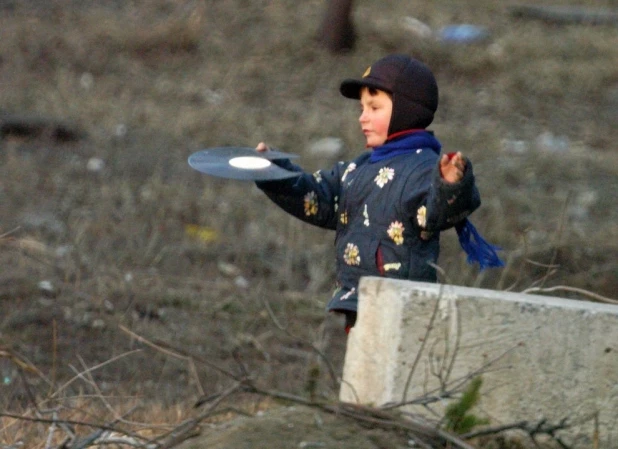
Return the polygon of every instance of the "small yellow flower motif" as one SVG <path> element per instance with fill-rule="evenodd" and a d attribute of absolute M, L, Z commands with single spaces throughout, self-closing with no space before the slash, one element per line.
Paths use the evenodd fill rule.
<path fill-rule="evenodd" d="M 357 266 L 360 265 L 361 260 L 358 246 L 352 243 L 348 243 L 344 252 L 344 262 L 349 265 L 353 265 Z"/>
<path fill-rule="evenodd" d="M 427 211 L 425 206 L 423 206 L 418 209 L 417 214 L 417 221 L 419 225 L 422 229 L 426 227 L 426 217 Z"/>
<path fill-rule="evenodd" d="M 304 207 L 305 215 L 308 216 L 316 215 L 318 211 L 318 203 L 316 193 L 312 191 L 304 196 Z"/>
<path fill-rule="evenodd" d="M 347 212 L 343 212 L 340 216 L 340 220 L 342 224 L 346 225 L 348 222 L 348 216 Z"/>
<path fill-rule="evenodd" d="M 386 263 L 388 264 L 384 264 L 384 271 L 388 272 L 389 271 L 396 271 L 400 269 L 401 267 L 401 263 Z"/>
<path fill-rule="evenodd" d="M 344 181 L 349 173 L 355 170 L 357 166 L 356 165 L 354 162 L 351 162 L 347 167 L 342 176 L 341 181 Z"/>
<path fill-rule="evenodd" d="M 370 224 L 369 218 L 367 210 L 367 206 L 365 203 L 364 207 L 363 216 L 365 217 L 364 224 L 364 225 L 368 227 Z"/>
<path fill-rule="evenodd" d="M 313 172 L 313 176 L 318 183 L 319 183 L 323 180 L 322 179 L 321 171 L 319 170 L 314 173 Z"/>
<path fill-rule="evenodd" d="M 394 178 L 394 169 L 388 167 L 385 167 L 381 168 L 378 174 L 375 179 L 376 184 L 381 188 L 387 183 Z"/>
<path fill-rule="evenodd" d="M 396 222 L 391 223 L 387 232 L 390 238 L 398 245 L 403 244 L 404 240 L 403 235 L 404 227 L 402 223 L 398 221 L 394 221 Z"/>

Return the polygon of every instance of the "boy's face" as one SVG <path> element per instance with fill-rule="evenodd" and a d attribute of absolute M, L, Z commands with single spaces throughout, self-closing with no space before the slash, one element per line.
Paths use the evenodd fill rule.
<path fill-rule="evenodd" d="M 372 148 L 384 144 L 388 136 L 388 131 L 391 119 L 393 104 L 389 94 L 380 90 L 370 89 L 365 87 L 361 89 L 360 101 L 361 107 L 361 113 L 359 120 L 363 133 L 366 138 L 366 146 Z"/>

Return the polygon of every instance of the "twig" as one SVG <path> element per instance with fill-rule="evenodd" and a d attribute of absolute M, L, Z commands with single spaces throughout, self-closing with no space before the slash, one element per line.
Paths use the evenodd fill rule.
<path fill-rule="evenodd" d="M 562 237 L 564 230 L 566 218 L 567 207 L 570 201 L 571 195 L 572 197 L 572 192 L 569 191 L 565 200 L 562 210 L 558 230 L 556 234 L 556 238 L 555 245 L 551 260 L 548 265 L 548 269 L 545 275 L 542 279 L 540 283 L 540 287 L 543 287 L 545 283 L 552 273 L 551 267 L 555 266 L 555 262 L 558 255 L 559 242 Z"/>
<path fill-rule="evenodd" d="M 286 331 L 287 331 L 287 325 L 285 325 L 281 324 L 277 317 L 275 316 L 274 312 L 270 306 L 269 302 L 262 296 L 264 295 L 260 295 L 260 298 L 271 320 L 279 330 Z"/>
<path fill-rule="evenodd" d="M 449 277 L 444 269 L 438 265 L 432 262 L 427 261 L 429 262 L 426 263 L 433 268 L 442 275 L 442 276 L 447 284 L 454 284 L 454 283 Z"/>
<path fill-rule="evenodd" d="M 143 442 L 134 438 L 120 435 L 114 432 L 108 432 L 103 434 L 93 442 L 95 444 L 99 446 L 108 445 L 115 445 L 112 447 L 122 447 L 127 446 L 139 448 L 150 447 L 155 447 L 153 446 L 144 446 Z"/>
<path fill-rule="evenodd" d="M 98 429 L 89 435 L 83 438 L 73 442 L 73 444 L 69 447 L 72 449 L 84 449 L 88 447 L 104 434 L 105 430 Z"/>
<path fill-rule="evenodd" d="M 182 350 L 173 347 L 167 343 L 159 341 L 155 343 L 135 333 L 122 325 L 118 325 L 120 329 L 138 341 L 152 348 L 165 354 L 178 359 L 187 361 L 191 359 L 197 361 L 214 369 L 233 379 L 238 381 L 239 377 L 232 373 L 222 368 L 211 362 Z"/>
<path fill-rule="evenodd" d="M 406 402 L 409 388 L 413 375 L 420 360 L 420 358 L 424 350 L 425 345 L 433 328 L 433 324 L 437 315 L 439 309 L 439 305 L 442 294 L 443 288 L 443 284 L 440 284 L 440 289 L 439 294 L 426 331 L 422 340 L 421 345 L 417 353 L 407 378 L 404 389 L 401 402 L 404 403 Z"/>
<path fill-rule="evenodd" d="M 445 390 L 440 386 L 429 391 L 424 395 L 408 401 L 396 403 L 390 403 L 380 407 L 383 411 L 410 405 L 421 405 L 426 406 L 433 403 L 439 402 L 447 398 L 453 397 L 455 393 L 459 391 L 469 380 L 479 375 L 489 372 L 489 367 L 498 361 L 520 345 L 515 345 L 501 354 L 486 362 L 479 368 L 463 376 L 454 379 L 446 384 L 447 389 Z"/>
<path fill-rule="evenodd" d="M 332 386 L 335 391 L 339 388 L 340 380 L 336 374 L 334 367 L 328 358 L 320 348 L 311 341 L 294 335 L 287 329 L 287 326 L 282 326 L 279 321 L 275 316 L 266 298 L 260 297 L 269 316 L 277 328 L 293 339 L 303 342 L 309 345 L 312 349 L 325 364 L 328 370 L 332 382 Z"/>
<path fill-rule="evenodd" d="M 564 286 L 560 285 L 560 286 L 549 287 L 545 288 L 537 287 L 533 287 L 522 291 L 521 293 L 548 293 L 558 291 L 574 292 L 588 297 L 597 301 L 602 302 L 613 304 L 618 304 L 618 300 L 602 296 L 586 290 L 574 287 Z"/>
<path fill-rule="evenodd" d="M 132 432 L 121 430 L 113 426 L 97 423 L 92 423 L 84 421 L 65 419 L 60 419 L 36 417 L 32 417 L 10 413 L 4 412 L 0 412 L 0 417 L 6 417 L 18 420 L 37 423 L 50 424 L 54 423 L 88 427 L 96 429 L 106 430 L 118 432 L 122 432 L 126 435 L 137 438 L 141 438 Z"/>
<path fill-rule="evenodd" d="M 111 444 L 109 441 L 100 441 L 100 439 L 106 437 L 105 433 L 107 432 L 107 436 L 115 435 L 115 439 L 124 439 L 123 444 L 127 444 L 130 441 L 138 444 L 130 444 L 139 447 L 149 447 L 144 445 L 147 439 L 141 437 L 138 435 L 122 430 L 114 430 L 99 428 L 90 435 L 74 443 L 71 447 L 71 449 L 84 449 L 88 447 L 93 443 L 102 444 L 100 443 Z M 133 409 L 113 420 L 108 426 L 113 426 L 119 422 L 124 421 L 124 417 L 132 413 Z"/>
<path fill-rule="evenodd" d="M 450 362 L 447 368 L 446 373 L 444 377 L 445 382 L 447 382 L 451 375 L 454 368 L 454 365 L 460 348 L 461 342 L 462 324 L 461 315 L 457 303 L 455 303 L 455 309 L 456 331 L 456 335 L 455 344 Z"/>
<path fill-rule="evenodd" d="M 51 380 L 50 389 L 48 393 L 48 397 L 52 392 L 52 387 L 56 384 L 57 362 L 57 346 L 58 342 L 57 337 L 57 323 L 56 319 L 53 319 L 52 324 L 53 324 L 52 329 L 52 357 L 51 376 Z"/>
<path fill-rule="evenodd" d="M 511 15 L 517 18 L 526 18 L 537 19 L 548 23 L 561 24 L 609 25 L 618 25 L 618 13 L 610 8 L 605 9 L 599 8 L 590 8 L 566 6 L 540 6 L 532 4 L 515 5 L 510 8 Z"/>
<path fill-rule="evenodd" d="M 112 415 L 116 419 L 120 419 L 120 416 L 107 400 L 105 400 L 101 391 L 97 384 L 92 375 L 89 371 L 82 357 L 78 353 L 77 357 L 81 364 L 84 370 L 84 374 L 89 378 L 84 380 L 92 386 L 96 393 L 96 397 L 100 399 L 104 406 Z M 72 370 L 77 371 L 72 365 L 69 365 Z M 82 377 L 81 373 L 77 373 L 78 376 Z"/>
<path fill-rule="evenodd" d="M 238 382 L 214 399 L 207 409 L 196 416 L 196 417 L 185 422 L 173 429 L 165 435 L 152 440 L 152 442 L 161 441 L 157 446 L 157 449 L 169 449 L 175 447 L 182 442 L 198 433 L 197 428 L 202 421 L 213 414 L 214 411 L 223 400 L 242 389 L 243 384 L 242 382 Z"/>
<path fill-rule="evenodd" d="M 522 430 L 535 442 L 534 440 L 537 435 L 547 435 L 554 439 L 562 448 L 569 448 L 560 438 L 555 435 L 556 431 L 567 429 L 569 428 L 566 418 L 562 419 L 558 424 L 548 424 L 546 419 L 544 418 L 536 422 L 522 421 L 495 427 L 489 427 L 473 431 L 460 435 L 461 438 L 468 439 L 498 434 L 508 430 Z"/>
<path fill-rule="evenodd" d="M 14 228 L 13 229 L 2 234 L 0 234 L 0 239 L 4 239 L 8 237 L 16 232 L 20 229 L 20 226 L 18 226 Z"/>
<path fill-rule="evenodd" d="M 528 425 L 528 421 L 522 421 L 514 423 L 492 427 L 487 427 L 479 430 L 471 431 L 461 435 L 461 437 L 465 439 L 469 439 L 486 436 L 498 434 L 508 430 L 519 429 L 526 429 Z"/>
<path fill-rule="evenodd" d="M 37 402 L 34 394 L 31 389 L 25 374 L 21 367 L 18 371 L 20 377 L 23 383 L 25 391 L 29 401 L 37 412 L 39 412 L 39 410 Z"/>
<path fill-rule="evenodd" d="M 45 446 L 45 449 L 51 449 L 51 446 L 54 434 L 57 427 L 56 426 L 56 422 L 52 422 L 52 423 L 49 428 L 49 431 Z M 53 419 L 56 419 L 55 415 Z"/>
<path fill-rule="evenodd" d="M 92 367 L 86 371 L 89 372 L 96 370 L 116 361 L 127 356 L 132 355 L 136 353 L 141 352 L 141 348 L 136 350 L 132 350 L 114 357 L 106 361 Z M 61 392 L 65 389 L 77 379 L 81 378 L 84 373 L 79 373 L 81 374 L 75 376 L 68 381 L 55 391 L 53 395 L 50 396 L 50 398 L 54 398 Z"/>
<path fill-rule="evenodd" d="M 520 264 L 518 272 L 515 279 L 512 284 L 505 289 L 506 291 L 510 291 L 515 288 L 515 287 L 520 281 L 523 276 L 524 264 Z M 526 235 L 527 230 L 524 230 L 521 235 L 522 240 L 523 244 L 523 248 L 522 253 L 525 258 L 529 252 L 528 246 L 527 233 Z M 500 286 L 506 278 L 505 271 L 500 280 Z M 517 252 L 513 251 L 510 256 L 515 257 Z"/>

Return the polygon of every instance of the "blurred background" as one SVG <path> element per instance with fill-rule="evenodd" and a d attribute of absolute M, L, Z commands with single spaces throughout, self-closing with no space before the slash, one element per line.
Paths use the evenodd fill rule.
<path fill-rule="evenodd" d="M 95 373 L 100 391 L 150 395 L 160 403 L 169 404 L 222 388 L 228 379 L 220 371 L 205 368 L 193 376 L 184 361 L 148 350 L 124 356 L 141 345 L 135 335 L 167 344 L 224 367 L 238 366 L 233 354 L 272 388 L 302 389 L 310 366 L 321 365 L 311 345 L 321 348 L 339 370 L 346 341 L 338 320 L 323 311 L 334 287 L 333 233 L 303 224 L 272 205 L 252 183 L 212 178 L 190 169 L 186 160 L 194 151 L 217 146 L 254 146 L 260 141 L 300 156 L 299 163 L 310 172 L 354 157 L 365 149 L 358 124 L 358 104 L 338 94 L 341 79 L 360 76 L 370 63 L 391 52 L 408 53 L 432 67 L 440 85 L 440 106 L 432 128 L 447 151 L 461 151 L 472 159 L 484 205 L 470 218 L 487 240 L 503 248 L 504 269 L 482 271 L 467 264 L 454 231 L 444 232 L 440 263 L 442 283 L 512 291 L 571 287 L 550 294 L 581 300 L 593 298 L 575 289 L 614 299 L 618 297 L 618 32 L 616 21 L 575 17 L 564 22 L 517 9 L 517 3 L 485 0 L 437 1 L 356 0 L 350 14 L 357 38 L 352 49 L 335 53 L 323 45 L 320 30 L 327 4 L 324 0 L 170 0 L 130 1 L 25 0 L 0 2 L 0 343 L 41 371 L 32 384 L 47 389 L 79 370 L 119 357 Z M 27 394 L 17 385 L 15 364 L 3 360 L 2 406 L 19 408 Z M 616 11 L 616 0 L 535 2 L 537 6 L 579 7 Z M 322 370 L 323 388 L 329 390 L 328 375 Z"/>

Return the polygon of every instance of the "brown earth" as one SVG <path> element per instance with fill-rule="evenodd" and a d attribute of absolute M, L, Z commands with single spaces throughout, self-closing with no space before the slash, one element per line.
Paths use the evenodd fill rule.
<path fill-rule="evenodd" d="M 237 377 L 249 375 L 264 388 L 334 401 L 346 346 L 340 318 L 323 313 L 333 285 L 332 234 L 286 217 L 251 184 L 208 177 L 188 168 L 187 156 L 203 148 L 228 145 L 252 146 L 263 140 L 283 150 L 297 153 L 308 172 L 354 156 L 363 146 L 356 119 L 357 105 L 338 96 L 338 81 L 363 72 L 368 63 L 390 52 L 408 52 L 426 61 L 434 70 L 441 88 L 441 106 L 433 128 L 447 150 L 460 149 L 472 159 L 484 203 L 472 219 L 487 239 L 504 247 L 505 269 L 481 272 L 465 263 L 452 232 L 445 233 L 440 263 L 443 282 L 503 290 L 568 286 L 613 299 L 618 291 L 618 152 L 618 37 L 614 26 L 559 25 L 511 17 L 507 3 L 490 1 L 436 2 L 361 1 L 353 12 L 359 38 L 355 52 L 331 56 L 315 43 L 323 2 L 215 0 L 104 2 L 27 0 L 0 5 L 0 408 L 12 414 L 34 416 L 34 403 L 44 415 L 107 424 L 127 412 L 126 427 L 153 435 L 197 413 L 193 406 L 199 398 L 226 390 Z M 238 405 L 244 411 L 269 410 L 262 417 L 210 428 L 203 447 L 239 447 L 254 438 L 254 447 L 407 447 L 410 438 L 303 407 L 277 409 L 254 398 L 241 396 Z M 405 18 L 416 17 L 435 30 L 452 23 L 473 23 L 487 27 L 491 37 L 474 45 L 448 44 L 414 34 Z M 50 425 L 6 418 L 0 420 L 0 447 L 22 442 L 25 447 L 45 447 Z M 318 138 L 340 136 L 344 148 L 338 156 L 317 156 L 308 149 Z M 615 8 L 615 1 L 584 2 L 561 0 L 553 4 Z M 560 290 L 560 295 L 589 301 L 590 295 Z M 77 426 L 79 436 L 88 435 L 92 428 Z M 59 444 L 65 434 L 59 429 L 54 435 Z"/>

